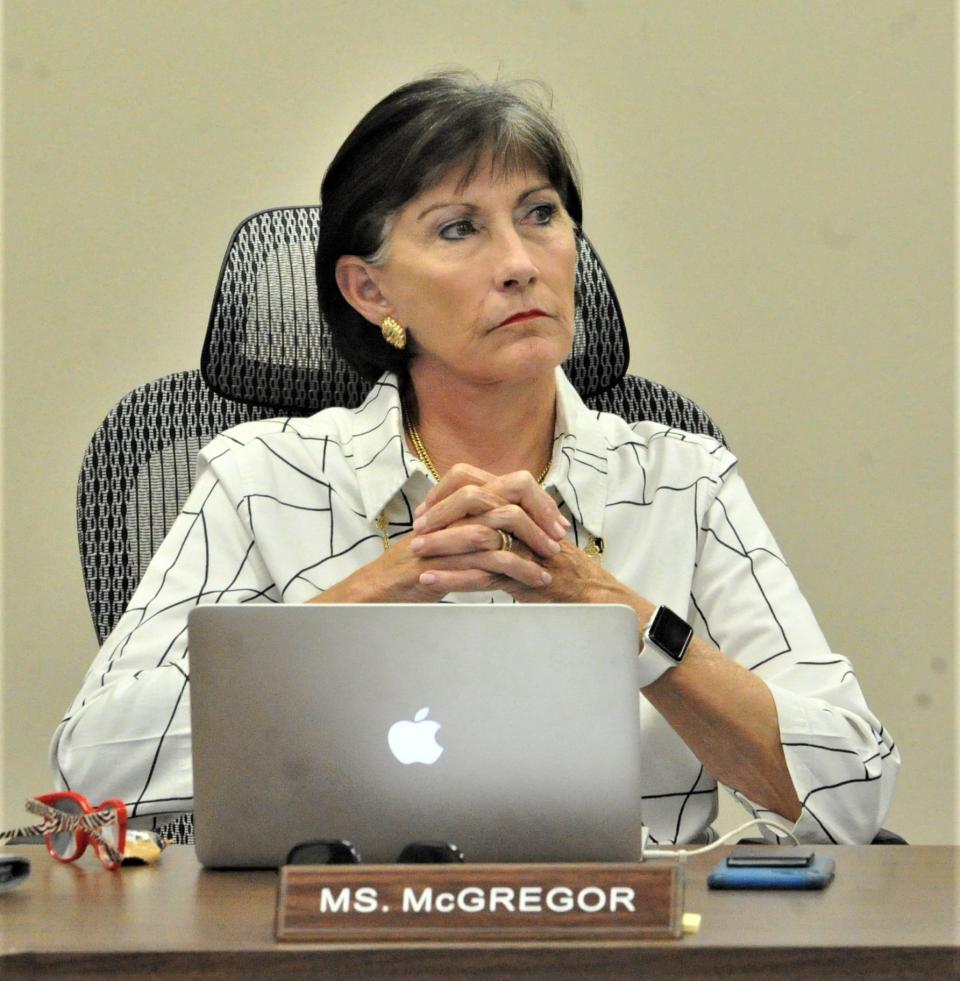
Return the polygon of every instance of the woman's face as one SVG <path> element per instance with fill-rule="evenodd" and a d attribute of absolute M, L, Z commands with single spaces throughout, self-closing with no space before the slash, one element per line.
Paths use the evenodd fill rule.
<path fill-rule="evenodd" d="M 390 310 L 385 310 L 407 327 L 414 359 L 411 369 L 414 381 L 438 372 L 478 384 L 528 380 L 548 373 L 568 355 L 573 338 L 576 249 L 573 223 L 562 205 L 559 194 L 537 169 L 509 175 L 496 174 L 488 163 L 481 163 L 472 181 L 459 188 L 463 170 L 455 170 L 445 180 L 407 203 L 394 217 L 383 265 L 369 271 Z"/>

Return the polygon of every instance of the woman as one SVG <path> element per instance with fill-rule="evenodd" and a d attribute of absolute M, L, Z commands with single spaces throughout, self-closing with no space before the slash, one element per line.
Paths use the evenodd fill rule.
<path fill-rule="evenodd" d="M 558 367 L 572 344 L 576 243 L 582 208 L 575 171 L 561 135 L 539 104 L 505 86 L 447 73 L 401 87 L 372 109 L 345 141 L 324 178 L 317 262 L 318 297 L 343 353 L 376 384 L 359 410 L 329 409 L 307 419 L 251 423 L 224 434 L 203 451 L 195 489 L 55 735 L 51 758 L 62 783 L 96 798 L 121 795 L 135 817 L 189 810 L 192 795 L 185 615 L 197 602 L 617 602 L 634 608 L 641 631 L 642 721 L 645 732 L 645 819 L 656 841 L 687 841 L 703 833 L 716 814 L 716 781 L 724 783 L 752 813 L 780 818 L 808 841 L 868 842 L 887 813 L 899 757 L 891 739 L 868 710 L 848 660 L 831 653 L 737 473 L 737 460 L 714 440 L 589 412 Z M 681 642 L 673 647 L 651 623 L 663 608 Z"/>

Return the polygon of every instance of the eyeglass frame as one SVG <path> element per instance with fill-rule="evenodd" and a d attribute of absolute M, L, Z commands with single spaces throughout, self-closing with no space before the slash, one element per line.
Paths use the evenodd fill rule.
<path fill-rule="evenodd" d="M 68 864 L 80 858 L 90 844 L 104 868 L 115 872 L 121 866 L 125 844 L 128 818 L 125 803 L 113 797 L 95 806 L 84 796 L 73 791 L 58 791 L 29 798 L 25 803 L 27 810 L 43 818 L 40 824 L 0 833 L 0 839 L 43 835 L 49 855 L 59 862 Z M 72 831 L 74 838 L 74 851 L 68 855 L 58 853 L 53 844 L 53 835 Z M 100 830 L 112 820 L 116 820 L 118 827 L 116 847 L 106 840 Z M 56 803 L 68 799 L 81 808 L 82 813 L 75 814 L 62 810 Z"/>

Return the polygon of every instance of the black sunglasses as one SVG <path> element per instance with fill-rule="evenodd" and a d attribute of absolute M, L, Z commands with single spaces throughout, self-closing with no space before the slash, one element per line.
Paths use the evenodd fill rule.
<path fill-rule="evenodd" d="M 359 850 L 351 842 L 340 839 L 326 839 L 299 843 L 290 850 L 285 861 L 285 865 L 324 865 L 361 864 L 362 860 Z M 431 864 L 464 863 L 464 853 L 453 843 L 425 841 L 427 842 L 415 842 L 405 846 L 396 860 L 398 864 Z"/>

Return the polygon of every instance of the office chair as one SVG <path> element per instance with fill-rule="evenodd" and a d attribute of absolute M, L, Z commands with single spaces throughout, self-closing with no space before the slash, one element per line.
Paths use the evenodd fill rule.
<path fill-rule="evenodd" d="M 164 376 L 125 395 L 94 433 L 83 460 L 77 491 L 77 525 L 83 577 L 94 627 L 101 644 L 119 619 L 150 560 L 182 506 L 194 481 L 197 451 L 219 432 L 246 421 L 277 416 L 308 415 L 328 406 L 359 406 L 370 386 L 337 352 L 318 306 L 314 274 L 315 243 L 321 214 L 318 205 L 260 211 L 243 221 L 232 235 L 219 277 L 204 343 L 200 369 Z M 723 440 L 723 434 L 697 403 L 653 381 L 626 373 L 629 356 L 628 338 L 619 302 L 603 265 L 585 234 L 578 237 L 575 334 L 572 351 L 563 368 L 589 407 L 618 414 L 629 421 L 649 420 Z M 192 842 L 192 815 L 184 815 L 162 829 L 176 842 Z"/>

